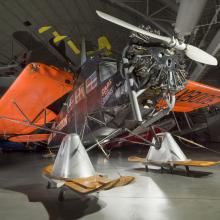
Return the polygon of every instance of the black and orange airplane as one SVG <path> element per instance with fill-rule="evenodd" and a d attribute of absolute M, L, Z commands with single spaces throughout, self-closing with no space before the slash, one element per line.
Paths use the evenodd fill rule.
<path fill-rule="evenodd" d="M 98 53 L 85 62 L 81 69 L 79 77 L 73 91 L 70 94 L 65 105 L 56 119 L 52 127 L 67 133 L 75 133 L 80 134 L 84 144 L 92 145 L 91 150 L 94 146 L 101 145 L 96 141 L 98 140 L 105 144 L 111 142 L 115 137 L 118 142 L 126 141 L 123 134 L 129 133 L 129 141 L 132 136 L 141 135 L 145 137 L 152 137 L 148 133 L 154 124 L 172 111 L 177 112 L 188 112 L 220 102 L 220 89 L 209 86 L 196 82 L 187 79 L 188 75 L 185 69 L 185 63 L 184 55 L 193 60 L 206 64 L 217 65 L 217 59 L 197 47 L 185 43 L 174 38 L 164 37 L 155 33 L 148 27 L 144 27 L 140 28 L 107 14 L 97 11 L 97 14 L 102 18 L 132 31 L 129 40 L 122 53 L 122 60 L 118 61 L 105 56 L 105 53 Z M 59 146 L 64 136 L 64 134 L 52 133 L 48 140 L 49 145 L 54 146 Z"/>
<path fill-rule="evenodd" d="M 39 63 L 32 63 L 26 66 L 16 80 L 0 100 L 0 131 L 1 137 L 7 140 L 17 142 L 35 142 L 48 140 L 49 146 L 59 146 L 65 137 L 74 133 L 78 134 L 83 144 L 89 146 L 88 151 L 97 146 L 107 155 L 103 146 L 112 142 L 121 142 L 130 141 L 137 142 L 160 149 L 161 143 L 157 138 L 156 131 L 154 127 L 156 123 L 172 111 L 181 112 L 188 112 L 220 102 L 220 90 L 203 84 L 187 80 L 187 73 L 184 68 L 184 54 L 195 61 L 216 66 L 218 61 L 213 57 L 200 49 L 182 42 L 177 39 L 165 37 L 156 34 L 148 28 L 139 28 L 106 14 L 102 12 L 97 12 L 99 16 L 103 18 L 133 31 L 128 44 L 122 54 L 122 61 L 107 57 L 104 50 L 92 54 L 90 58 L 81 66 L 78 78 L 74 79 L 71 73 L 62 71 L 54 67 Z M 58 116 L 50 109 L 50 105 L 69 92 L 71 92 Z M 152 133 L 155 139 L 155 143 L 145 138 L 148 132 Z M 47 123 L 56 120 L 51 127 L 47 127 Z M 135 137 L 139 141 L 133 141 L 131 137 Z"/>
<path fill-rule="evenodd" d="M 95 147 L 99 147 L 104 152 L 105 156 L 109 156 L 105 151 L 105 145 L 114 142 L 126 142 L 141 143 L 153 147 L 154 151 L 153 155 L 160 155 L 156 157 L 163 161 L 158 164 L 173 166 L 181 164 L 185 166 L 199 166 L 214 165 L 218 163 L 206 163 L 203 161 L 191 161 L 187 159 L 177 144 L 173 144 L 174 149 L 166 148 L 166 156 L 169 155 L 165 162 L 163 156 L 160 151 L 166 138 L 173 143 L 175 143 L 171 136 L 165 134 L 162 138 L 156 134 L 155 124 L 159 127 L 158 121 L 171 112 L 188 112 L 220 102 L 220 89 L 187 80 L 187 74 L 184 63 L 184 54 L 190 58 L 199 62 L 212 65 L 217 65 L 217 59 L 198 48 L 178 41 L 178 39 L 172 39 L 155 34 L 152 30 L 139 28 L 101 12 L 97 12 L 100 17 L 125 27 L 133 31 L 128 44 L 125 48 L 122 54 L 122 61 L 118 61 L 105 56 L 105 54 L 101 52 L 94 55 L 87 60 L 81 68 L 81 71 L 73 90 L 69 95 L 66 102 L 51 129 L 59 130 L 66 134 L 52 133 L 47 141 L 50 147 L 64 145 L 63 138 L 73 133 L 78 134 L 84 146 L 89 145 L 87 152 Z M 152 132 L 154 137 L 154 141 L 145 138 L 147 132 Z M 179 164 L 175 161 L 183 161 Z M 158 38 L 159 42 L 153 39 Z"/>
<path fill-rule="evenodd" d="M 82 65 L 79 76 L 74 82 L 71 73 L 62 71 L 52 66 L 36 63 L 32 63 L 27 66 L 0 100 L 0 121 L 1 119 L 0 131 L 2 138 L 12 141 L 19 142 L 31 142 L 48 140 L 49 145 L 59 145 L 65 135 L 74 132 L 83 135 L 83 140 L 88 144 L 94 143 L 95 138 L 99 140 L 108 137 L 117 137 L 123 133 L 125 133 L 124 128 L 133 132 L 138 135 L 149 131 L 150 126 L 167 114 L 171 111 L 182 112 L 188 112 L 220 102 L 220 91 L 219 89 L 188 80 L 186 80 L 187 74 L 182 66 L 183 58 L 177 54 L 178 50 L 182 50 L 185 45 L 178 46 L 172 42 L 166 45 L 164 43 L 152 42 L 152 38 L 159 37 L 152 33 L 151 40 L 146 40 L 143 36 L 148 31 L 132 26 L 131 28 L 123 23 L 125 27 L 135 31 L 128 45 L 123 53 L 123 63 L 117 61 L 108 57 L 101 51 L 95 54 Z M 58 116 L 48 108 L 53 102 L 72 90 L 62 110 Z M 203 51 L 201 56 L 202 58 L 201 62 L 210 62 L 210 64 L 216 65 L 216 59 L 209 55 L 204 59 L 207 54 Z M 196 60 L 200 59 L 190 52 L 184 49 L 184 53 L 189 57 Z M 96 12 L 102 17 L 108 21 L 109 15 L 101 12 Z M 45 127 L 46 124 L 55 119 L 55 122 L 51 128 Z M 35 131 L 39 129 L 47 131 L 39 134 Z M 112 22 L 117 23 L 118 20 L 110 16 Z M 187 44 L 187 49 L 194 47 Z M 202 50 L 197 49 L 198 55 Z M 162 40 L 167 41 L 167 38 Z"/>
<path fill-rule="evenodd" d="M 196 47 L 180 42 L 176 39 L 158 35 L 148 28 L 141 29 L 101 12 L 97 12 L 100 17 L 125 27 L 133 31 L 128 44 L 122 54 L 122 61 L 107 57 L 104 51 L 95 52 L 81 67 L 78 78 L 73 80 L 71 74 L 39 63 L 32 63 L 27 66 L 14 83 L 0 100 L 0 131 L 3 137 L 11 141 L 24 142 L 48 140 L 49 147 L 56 146 L 60 147 L 55 163 L 42 170 L 45 177 L 57 185 L 66 186 L 77 192 L 84 194 L 128 183 L 134 179 L 129 177 L 110 180 L 94 174 L 94 170 L 89 160 L 85 155 L 85 149 L 82 145 L 89 145 L 87 152 L 98 146 L 103 152 L 107 156 L 104 146 L 114 141 L 119 142 L 129 141 L 144 144 L 154 148 L 154 154 L 161 156 L 160 149 L 162 149 L 165 137 L 172 141 L 167 133 L 163 138 L 156 134 L 155 123 L 159 127 L 158 121 L 172 111 L 181 112 L 188 112 L 220 102 L 220 89 L 187 80 L 187 73 L 184 68 L 184 54 L 195 61 L 212 65 L 217 65 L 217 59 Z M 173 166 L 182 165 L 187 166 L 202 166 L 217 164 L 200 161 L 189 161 L 181 151 L 176 144 L 172 149 L 166 149 L 169 157 L 165 162 L 163 157 L 159 164 Z M 48 108 L 52 103 L 70 91 L 70 93 L 58 116 Z M 90 177 L 84 175 L 84 169 L 83 158 L 86 159 Z M 154 141 L 146 139 L 144 135 L 149 131 L 153 133 Z M 75 164 L 81 164 L 79 170 L 70 169 Z M 141 160 L 135 157 L 135 161 L 141 161 L 148 164 L 149 160 Z M 55 119 L 51 128 L 45 125 Z M 38 129 L 46 132 L 38 134 L 34 133 Z M 136 137 L 138 141 L 132 141 L 132 137 Z M 175 154 L 177 150 L 181 153 Z M 158 41 L 154 41 L 155 37 Z"/>
<path fill-rule="evenodd" d="M 15 142 L 34 142 L 47 140 L 51 132 L 55 132 L 51 136 L 56 136 L 59 132 L 42 126 L 56 119 L 56 124 L 54 125 L 58 130 L 62 130 L 62 127 L 68 127 L 71 115 L 68 113 L 68 121 L 63 120 L 66 112 L 70 113 L 75 110 L 74 104 L 76 93 L 73 91 L 70 99 L 68 100 L 66 105 L 58 116 L 47 107 L 64 95 L 72 90 L 74 82 L 72 74 L 60 70 L 55 67 L 37 63 L 31 63 L 22 71 L 16 80 L 0 100 L 0 131 L 2 139 L 4 139 Z M 176 94 L 177 100 L 172 110 L 176 112 L 189 112 L 193 110 L 211 105 L 220 102 L 220 90 L 206 85 L 188 80 L 185 88 Z M 103 78 L 105 73 L 103 70 L 108 61 L 103 60 L 99 62 L 95 61 L 88 61 L 84 66 L 91 67 L 90 70 L 95 71 L 95 73 L 91 74 L 87 71 L 88 79 L 86 80 L 87 88 L 87 93 L 90 86 L 91 88 L 90 100 L 93 100 L 90 106 L 92 111 L 92 106 L 94 102 L 96 109 L 101 101 L 102 96 L 98 100 L 98 94 L 104 96 L 105 91 L 107 94 L 110 90 L 115 91 L 117 88 L 116 84 L 121 82 L 114 79 L 118 63 L 112 60 L 110 64 L 112 67 L 109 77 L 105 76 L 108 80 L 101 83 L 101 78 Z M 85 87 L 79 94 L 79 99 L 86 99 Z M 157 108 L 161 108 L 164 104 L 164 101 L 160 100 L 157 105 Z M 33 134 L 38 129 L 44 129 L 45 133 L 41 133 Z M 63 135 L 60 131 L 60 136 L 65 135 L 65 132 L 74 132 L 68 129 L 64 129 Z M 96 91 L 95 92 L 94 98 L 92 90 Z M 82 108 L 78 114 L 81 114 Z M 95 101 L 99 100 L 97 104 Z"/>

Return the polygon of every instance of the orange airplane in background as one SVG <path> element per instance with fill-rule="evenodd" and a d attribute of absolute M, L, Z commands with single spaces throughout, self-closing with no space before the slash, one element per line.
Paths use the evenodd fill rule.
<path fill-rule="evenodd" d="M 0 101 L 0 134 L 3 139 L 15 142 L 34 142 L 48 140 L 48 132 L 33 134 L 38 129 L 50 130 L 45 127 L 45 125 L 55 119 L 57 115 L 47 107 L 73 89 L 73 77 L 71 73 L 62 71 L 53 66 L 48 66 L 41 63 L 29 63 L 20 74 L 15 81 L 1 98 Z"/>

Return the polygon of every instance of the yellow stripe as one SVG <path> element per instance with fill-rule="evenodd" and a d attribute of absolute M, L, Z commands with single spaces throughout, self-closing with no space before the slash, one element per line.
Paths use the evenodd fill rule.
<path fill-rule="evenodd" d="M 52 26 L 43 26 L 38 29 L 38 33 L 41 34 L 52 28 Z"/>
<path fill-rule="evenodd" d="M 68 40 L 67 43 L 70 48 L 75 54 L 79 54 L 80 52 L 80 51 L 77 47 L 72 41 L 73 40 Z"/>

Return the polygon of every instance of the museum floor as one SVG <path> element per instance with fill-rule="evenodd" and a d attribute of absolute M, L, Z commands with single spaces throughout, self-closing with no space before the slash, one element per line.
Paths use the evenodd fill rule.
<path fill-rule="evenodd" d="M 96 150 L 90 153 L 93 164 L 98 172 L 110 174 L 110 176 L 125 175 L 133 175 L 137 179 L 132 184 L 107 191 L 99 193 L 99 199 L 95 193 L 83 199 L 78 197 L 70 191 L 66 192 L 66 199 L 62 202 L 57 201 L 58 191 L 53 189 L 46 189 L 47 181 L 41 177 L 41 169 L 46 165 L 51 163 L 52 159 L 46 159 L 42 158 L 42 154 L 30 152 L 22 153 L 0 153 L 0 219 L 9 220 L 52 219 L 92 219 L 96 220 L 101 219 L 139 220 L 143 219 L 156 220 L 198 220 L 220 220 L 220 166 L 208 168 L 194 168 L 190 177 L 186 176 L 184 168 L 178 168 L 173 175 L 167 172 L 162 174 L 157 171 L 151 171 L 146 173 L 144 167 L 140 164 L 126 162 L 129 155 L 137 155 L 141 156 L 147 153 L 146 149 L 136 146 L 131 146 L 118 149 L 112 151 L 110 161 L 106 160 L 100 152 Z M 204 160 L 220 160 L 220 154 L 212 153 L 202 149 L 196 149 L 182 148 L 189 158 Z"/>

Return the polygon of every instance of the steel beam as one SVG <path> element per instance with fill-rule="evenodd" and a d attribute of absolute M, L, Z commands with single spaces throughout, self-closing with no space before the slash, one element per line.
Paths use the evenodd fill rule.
<path fill-rule="evenodd" d="M 173 12 L 177 12 L 178 10 L 178 6 L 174 1 L 166 0 L 160 0 L 161 4 L 162 2 L 163 4 L 168 6 Z"/>
<path fill-rule="evenodd" d="M 220 28 L 209 45 L 207 49 L 207 52 L 214 56 L 216 55 L 220 48 L 220 40 L 219 42 L 220 36 Z M 204 74 L 204 71 L 206 67 L 206 65 L 197 65 L 197 66 L 194 70 L 190 77 L 191 80 L 198 81 L 201 79 Z"/>
<path fill-rule="evenodd" d="M 161 31 L 166 34 L 166 35 L 171 36 L 170 32 L 167 29 L 156 22 L 149 17 L 137 10 L 129 6 L 128 5 L 118 1 L 114 0 L 105 0 L 107 1 L 103 1 L 103 2 L 112 4 L 118 7 L 124 9 L 122 10 L 126 10 L 131 13 L 135 14 L 140 17 L 145 21 L 150 23 L 156 27 Z"/>
<path fill-rule="evenodd" d="M 199 48 L 200 47 L 204 46 L 204 42 L 213 24 L 217 21 L 218 15 L 220 11 L 220 6 L 217 8 L 216 9 L 215 13 L 212 18 L 212 19 L 209 24 L 208 27 L 208 28 L 202 39 L 199 44 Z"/>
<path fill-rule="evenodd" d="M 177 16 L 175 28 L 175 32 L 179 34 L 182 37 L 186 36 L 184 35 L 189 35 L 197 24 L 201 16 L 207 0 L 182 0 L 180 3 L 180 4 Z"/>

